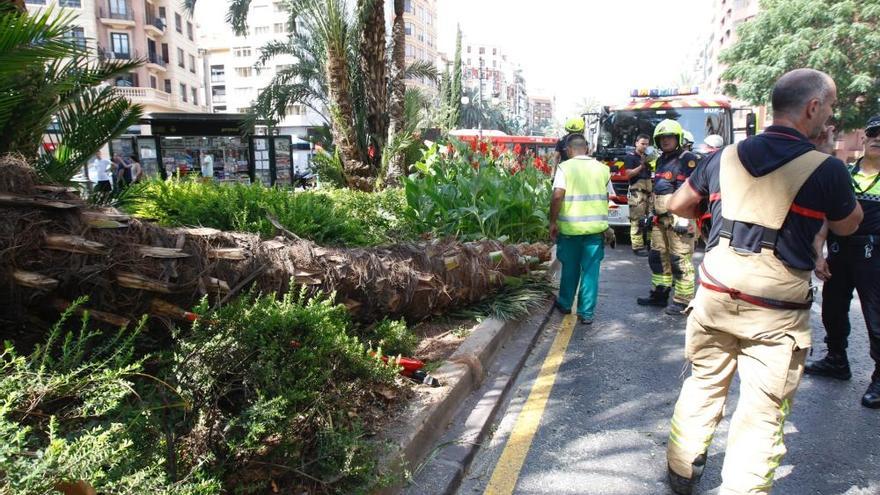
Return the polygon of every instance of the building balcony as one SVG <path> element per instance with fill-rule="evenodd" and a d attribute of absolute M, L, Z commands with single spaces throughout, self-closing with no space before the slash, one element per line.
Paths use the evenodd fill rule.
<path fill-rule="evenodd" d="M 125 97 L 133 103 L 141 105 L 145 107 L 145 112 L 167 112 L 172 111 L 192 113 L 195 112 L 207 112 L 207 107 L 203 105 L 195 105 L 188 101 L 184 101 L 179 95 L 173 95 L 160 90 L 147 87 L 134 87 L 116 86 L 112 89 L 118 94 Z"/>
<path fill-rule="evenodd" d="M 165 20 L 161 18 L 148 15 L 146 18 L 145 26 L 144 27 L 146 32 L 155 36 L 160 37 L 164 34 L 166 26 Z"/>
<path fill-rule="evenodd" d="M 99 10 L 99 21 L 105 25 L 114 28 L 125 28 L 134 27 L 136 24 L 134 18 L 133 12 L 130 8 L 123 11 L 113 11 L 108 8 L 100 7 Z"/>
<path fill-rule="evenodd" d="M 129 51 L 128 52 L 114 51 L 101 46 L 98 46 L 98 56 L 101 61 L 118 60 L 131 60 L 137 58 L 137 54 L 133 52 Z"/>
<path fill-rule="evenodd" d="M 146 67 L 150 70 L 164 72 L 167 70 L 167 66 L 168 62 L 163 59 L 159 54 L 155 53 L 149 53 L 146 62 Z"/>

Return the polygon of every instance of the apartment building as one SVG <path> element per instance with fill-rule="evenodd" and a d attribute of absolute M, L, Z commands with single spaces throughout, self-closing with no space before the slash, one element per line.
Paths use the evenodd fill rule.
<path fill-rule="evenodd" d="M 405 56 L 407 65 L 419 60 L 426 61 L 435 64 L 438 58 L 437 33 L 437 0 L 404 0 L 405 50 Z M 406 82 L 407 86 L 416 87 L 432 95 L 437 93 L 437 85 L 428 79 L 408 78 Z M 385 0 L 385 9 L 388 38 L 391 36 L 391 23 L 393 19 L 394 9 L 392 0 Z"/>
<path fill-rule="evenodd" d="M 538 134 L 553 123 L 555 100 L 554 96 L 539 95 L 529 96 L 529 126 L 533 134 Z"/>
<path fill-rule="evenodd" d="M 521 66 L 509 58 L 504 49 L 497 45 L 474 42 L 470 40 L 464 40 L 462 46 L 462 67 L 463 87 L 474 90 L 479 98 L 488 103 L 502 105 L 510 118 L 515 119 L 523 124 L 529 122 L 529 100 L 526 82 Z"/>
<path fill-rule="evenodd" d="M 74 12 L 76 16 L 73 40 L 91 47 L 102 60 L 121 60 L 142 59 L 146 62 L 140 67 L 109 82 L 119 93 L 144 106 L 145 112 L 197 112 L 206 110 L 202 89 L 199 56 L 195 41 L 196 31 L 194 23 L 182 9 L 182 2 L 174 0 L 25 0 L 29 11 L 50 7 Z"/>
<path fill-rule="evenodd" d="M 287 20 L 288 13 L 282 3 L 269 0 L 255 0 L 251 3 L 248 18 L 249 31 L 246 36 L 236 36 L 228 25 L 216 26 L 213 32 L 201 38 L 200 43 L 205 57 L 207 96 L 211 111 L 215 113 L 246 113 L 255 101 L 260 91 L 270 83 L 276 74 L 297 61 L 291 55 L 280 55 L 269 60 L 264 64 L 258 64 L 262 47 L 273 41 L 285 41 L 289 35 Z M 326 114 L 325 110 L 298 103 L 288 106 L 286 118 L 277 125 L 280 134 L 292 135 L 302 138 L 307 136 L 309 129 L 325 124 L 326 120 L 319 111 Z"/>

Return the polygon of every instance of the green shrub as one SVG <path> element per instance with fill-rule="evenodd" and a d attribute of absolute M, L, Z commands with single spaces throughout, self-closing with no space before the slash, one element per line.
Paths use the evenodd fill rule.
<path fill-rule="evenodd" d="M 276 232 L 267 215 L 272 215 L 287 229 L 299 236 L 323 245 L 368 246 L 392 242 L 412 235 L 403 218 L 403 195 L 400 191 L 390 190 L 372 194 L 347 189 L 294 192 L 286 189 L 265 187 L 259 184 L 246 185 L 238 184 L 230 185 L 209 183 L 186 179 L 154 180 L 144 185 L 138 197 L 128 207 L 129 211 L 139 216 L 157 219 L 160 223 L 171 226 L 196 225 L 226 230 L 250 232 L 266 236 L 273 236 Z"/>
<path fill-rule="evenodd" d="M 67 310 L 49 333 L 46 342 L 27 357 L 19 356 L 9 342 L 0 356 L 0 493 L 22 494 L 55 493 L 56 483 L 85 480 L 101 493 L 128 494 L 153 493 L 202 494 L 220 493 L 220 484 L 195 468 L 186 482 L 172 482 L 163 465 L 163 456 L 153 446 L 160 444 L 160 437 L 149 426 L 152 409 L 162 407 L 139 387 L 138 381 L 143 379 L 143 359 L 135 358 L 134 343 L 143 326 L 143 321 L 135 329 L 106 334 L 90 328 L 87 316 L 83 318 L 78 331 L 63 331 L 64 325 L 83 300 L 79 300 Z"/>
<path fill-rule="evenodd" d="M 394 356 L 398 355 L 411 356 L 419 342 L 418 337 L 409 329 L 404 321 L 400 320 L 390 320 L 384 319 L 373 328 L 371 334 L 371 340 L 377 344 L 384 354 Z"/>
<path fill-rule="evenodd" d="M 407 205 L 406 216 L 416 231 L 433 233 L 439 236 L 455 236 L 465 240 L 493 239 L 515 242 L 532 242 L 544 240 L 548 237 L 549 221 L 548 217 L 551 183 L 549 176 L 534 166 L 517 165 L 508 155 L 473 151 L 461 146 L 454 153 L 443 156 L 436 145 L 424 152 L 422 160 L 414 165 L 416 172 L 404 180 Z"/>
<path fill-rule="evenodd" d="M 351 493 L 356 489 L 366 490 L 377 482 L 375 446 L 364 439 L 358 417 L 349 413 L 367 399 L 373 384 L 393 385 L 398 370 L 371 356 L 368 348 L 349 332 L 348 314 L 344 306 L 334 304 L 330 298 L 306 298 L 303 292 L 286 294 L 280 301 L 273 295 L 248 294 L 197 322 L 190 333 L 180 340 L 174 352 L 174 375 L 192 408 L 188 415 L 192 444 L 210 446 L 210 456 L 217 459 L 216 464 L 234 472 L 241 472 L 255 463 L 290 466 L 300 471 L 299 476 L 320 480 L 323 489 L 338 493 Z M 208 306 L 203 305 L 195 311 L 204 315 Z M 257 489 L 252 481 L 240 485 Z M 209 429 L 199 425 L 217 425 Z"/>

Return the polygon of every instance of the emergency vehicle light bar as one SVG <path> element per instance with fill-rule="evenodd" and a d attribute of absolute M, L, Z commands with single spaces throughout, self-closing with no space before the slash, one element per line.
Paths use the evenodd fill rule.
<path fill-rule="evenodd" d="M 635 89 L 631 91 L 631 97 L 666 97 L 671 96 L 694 95 L 699 93 L 699 88 L 695 86 L 688 88 L 683 87 L 681 88 L 662 88 L 640 89 Z"/>

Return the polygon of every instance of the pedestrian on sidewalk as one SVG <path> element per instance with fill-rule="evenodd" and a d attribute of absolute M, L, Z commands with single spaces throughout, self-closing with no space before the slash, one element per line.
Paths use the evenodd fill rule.
<path fill-rule="evenodd" d="M 648 134 L 639 134 L 634 141 L 634 152 L 626 155 L 623 160 L 624 164 L 625 175 L 629 182 L 627 198 L 629 209 L 630 232 L 631 248 L 636 256 L 647 257 L 648 253 L 645 236 L 643 234 L 642 222 L 650 209 L 649 204 L 651 193 L 653 188 L 650 158 L 646 153 L 651 139 Z"/>
<path fill-rule="evenodd" d="M 875 364 L 872 380 L 861 401 L 863 406 L 874 409 L 880 408 L 880 115 L 870 118 L 865 126 L 864 155 L 850 169 L 852 187 L 864 212 L 864 219 L 855 234 L 850 236 L 839 236 L 832 233 L 828 239 L 828 251 L 827 270 L 821 270 L 821 263 L 817 262 L 817 275 L 825 281 L 822 294 L 822 319 L 826 332 L 827 354 L 823 359 L 809 363 L 805 368 L 805 373 L 844 380 L 848 380 L 852 377 L 846 350 L 851 327 L 848 316 L 854 288 L 858 292 L 862 310 L 868 331 L 870 344 L 870 355 Z M 817 250 L 821 258 L 821 243 Z"/>
<path fill-rule="evenodd" d="M 575 293 L 579 291 L 577 311 L 580 323 L 591 325 L 598 296 L 598 284 L 600 264 L 604 256 L 605 233 L 608 229 L 608 189 L 610 185 L 610 170 L 606 165 L 588 156 L 588 146 L 584 137 L 579 135 L 571 135 L 567 141 L 567 153 L 571 158 L 559 164 L 555 175 L 550 210 L 550 238 L 557 243 L 557 256 L 562 266 L 559 294 L 556 303 L 557 309 L 565 314 L 570 314 L 574 301 Z"/>
<path fill-rule="evenodd" d="M 776 471 L 786 450 L 783 443 L 783 426 L 799 383 L 810 342 L 811 273 L 815 265 L 814 242 L 825 221 L 835 235 L 846 236 L 856 231 L 863 213 L 853 193 L 845 164 L 836 158 L 816 150 L 812 141 L 831 135 L 833 128 L 826 125 L 837 99 L 835 82 L 826 74 L 812 69 L 800 69 L 784 74 L 772 88 L 773 124 L 763 133 L 713 154 L 672 198 L 668 208 L 675 214 L 691 218 L 697 217 L 700 203 L 707 198 L 714 219 L 703 263 L 700 267 L 700 285 L 687 319 L 685 354 L 692 365 L 690 376 L 684 383 L 672 417 L 667 454 L 669 484 L 676 494 L 691 494 L 705 466 L 708 447 L 721 418 L 730 385 L 737 370 L 741 381 L 739 401 L 731 421 L 722 475 L 721 495 L 770 493 Z"/>
<path fill-rule="evenodd" d="M 95 158 L 92 163 L 94 172 L 92 179 L 96 184 L 94 191 L 97 193 L 107 194 L 112 191 L 112 187 L 110 173 L 110 161 L 102 157 L 102 153 L 100 150 L 95 152 Z"/>

